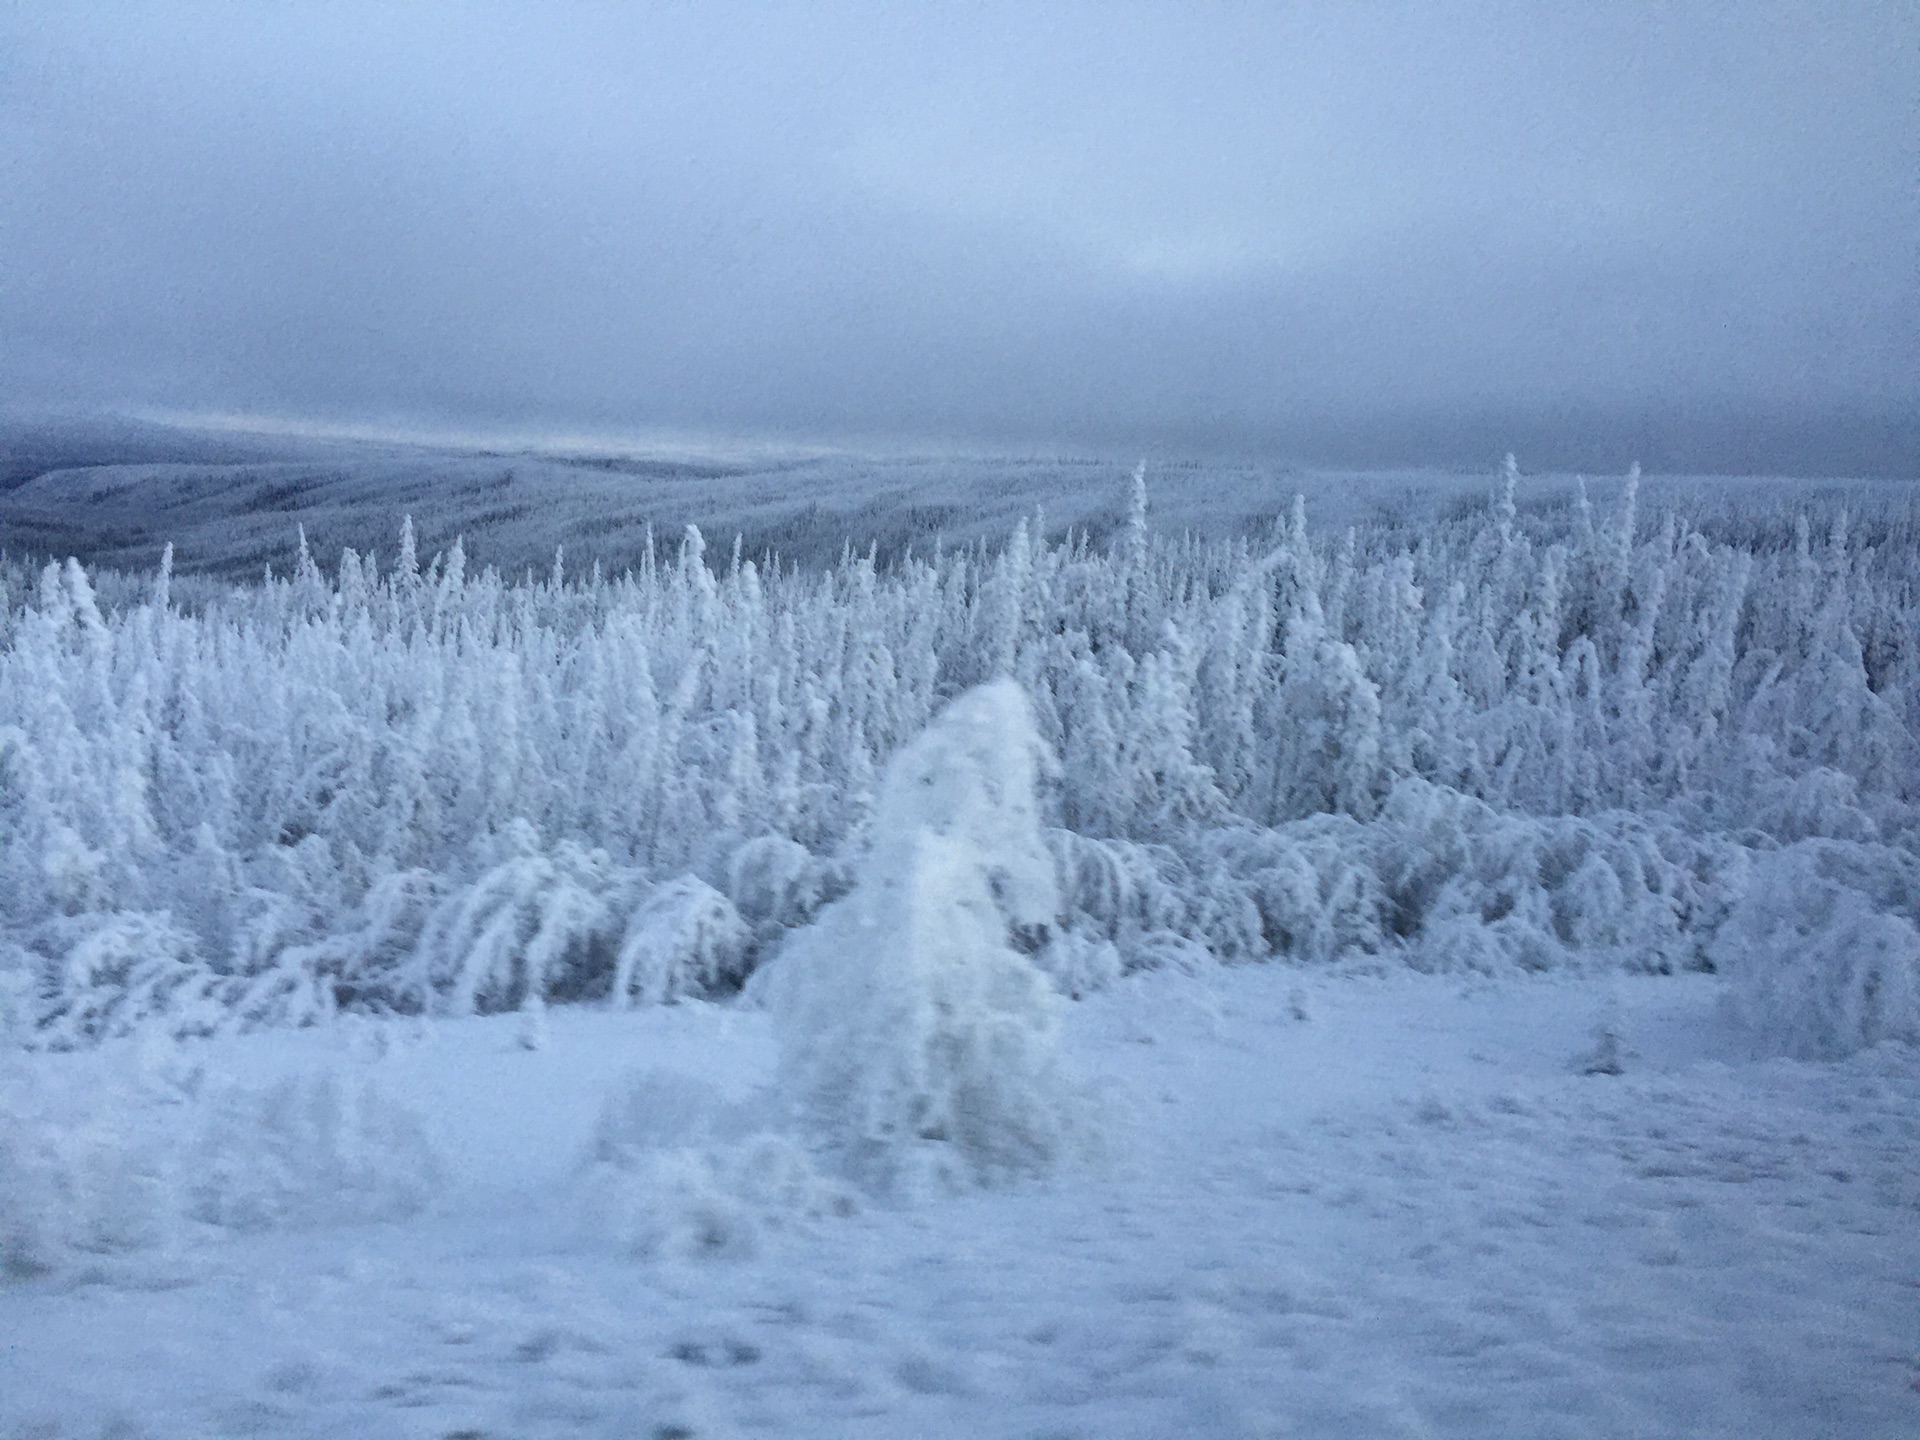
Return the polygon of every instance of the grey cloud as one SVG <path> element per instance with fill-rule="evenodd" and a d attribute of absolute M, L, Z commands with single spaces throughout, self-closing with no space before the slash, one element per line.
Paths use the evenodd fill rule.
<path fill-rule="evenodd" d="M 1824 434 L 1896 422 L 1920 399 L 1915 17 L 1906 7 L 1616 5 L 1583 12 L 1527 6 L 429 7 L 40 6 L 10 19 L 0 69 L 0 384 L 25 401 L 563 425 L 688 424 L 796 432 L 1337 449 L 1343 435 L 1416 435 L 1432 415 L 1484 416 L 1469 448 L 1556 414 L 1642 434 L 1657 413 L 1799 417 Z"/>

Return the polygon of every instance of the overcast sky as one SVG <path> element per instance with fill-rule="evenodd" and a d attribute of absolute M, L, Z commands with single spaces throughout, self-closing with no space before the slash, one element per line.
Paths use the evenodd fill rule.
<path fill-rule="evenodd" d="M 1920 12 L 1914 3 L 1042 5 L 94 4 L 0 3 L 0 383 L 16 403 L 149 407 L 502 428 L 686 427 L 739 432 L 1250 450 L 1332 459 L 1560 444 L 1554 463 L 1599 465 L 1627 452 L 1706 446 L 1736 469 L 1757 444 L 1785 465 L 1811 445 L 1903 445 L 1920 406 Z"/>

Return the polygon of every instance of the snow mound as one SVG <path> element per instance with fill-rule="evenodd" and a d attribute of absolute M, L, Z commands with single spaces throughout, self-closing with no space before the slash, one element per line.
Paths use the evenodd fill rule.
<path fill-rule="evenodd" d="M 402 1219 L 422 1211 L 441 1187 L 442 1167 L 416 1118 L 368 1080 L 353 1086 L 329 1071 L 284 1080 L 263 1089 L 237 1088 L 212 1097 L 204 1127 L 191 1155 L 185 1190 L 186 1207 L 192 1219 L 232 1229 L 261 1230 Z"/>
<path fill-rule="evenodd" d="M 1712 955 L 1729 980 L 1731 1008 L 1763 1048 L 1802 1058 L 1835 1059 L 1890 1039 L 1920 1045 L 1920 861 L 1888 846 L 1808 838 L 1765 856 L 1755 863 L 1751 885 L 1716 938 Z"/>
<path fill-rule="evenodd" d="M 773 1237 L 814 1220 L 853 1213 L 854 1203 L 846 1188 L 821 1173 L 804 1147 L 793 1138 L 766 1128 L 761 1105 L 727 1100 L 693 1078 L 667 1071 L 644 1071 L 631 1075 L 604 1105 L 581 1186 L 584 1211 L 590 1231 L 628 1253 L 661 1258 L 704 1261 L 748 1258 L 761 1252 Z"/>
<path fill-rule="evenodd" d="M 49 1086 L 30 1086 L 18 1074 L 0 1077 L 0 1279 L 37 1277 L 104 1257 L 165 1248 L 175 1237 L 172 1176 L 166 1150 L 139 1120 L 132 1097 L 116 1085 L 82 1098 Z"/>
<path fill-rule="evenodd" d="M 1055 922 L 1060 900 L 1034 797 L 1036 783 L 1050 759 L 1020 688 L 1002 679 L 958 697 L 891 760 L 881 780 L 869 841 L 852 892 L 788 942 L 772 1000 L 781 1046 L 781 1080 L 807 1128 L 848 1175 L 874 1190 L 985 1183 L 1050 1170 L 1072 1150 L 1080 1120 L 1076 1092 L 1054 1054 L 1061 1002 L 1041 970 L 1015 944 L 1034 949 Z"/>
<path fill-rule="evenodd" d="M 0 1077 L 0 1277 L 20 1278 L 71 1271 L 117 1257 L 172 1252 L 201 1226 L 254 1231 L 402 1219 L 420 1212 L 442 1188 L 443 1168 L 414 1116 L 369 1082 L 351 1083 L 328 1069 L 263 1085 L 215 1084 L 174 1045 L 154 1033 L 137 1056 L 54 1081 L 13 1064 Z"/>
<path fill-rule="evenodd" d="M 809 1221 L 854 1213 L 854 1202 L 846 1189 L 820 1173 L 808 1151 L 792 1137 L 763 1130 L 728 1142 L 635 1153 L 622 1163 L 596 1167 L 587 1175 L 586 1192 L 590 1224 L 623 1251 L 639 1256 L 700 1261 L 748 1259 L 761 1253 L 773 1237 Z"/>

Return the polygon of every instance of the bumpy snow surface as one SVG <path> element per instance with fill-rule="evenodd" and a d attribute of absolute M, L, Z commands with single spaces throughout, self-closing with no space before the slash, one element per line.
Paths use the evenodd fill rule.
<path fill-rule="evenodd" d="M 1402 974 L 1336 976 L 1272 966 L 1138 974 L 1071 1008 L 1061 1045 L 1106 1096 L 1107 1158 L 1045 1181 L 887 1205 L 840 1189 L 766 1132 L 746 1098 L 775 1073 L 777 1048 L 765 1013 L 698 1002 L 631 1012 L 555 1010 L 536 1049 L 521 1017 L 351 1023 L 156 1050 L 117 1045 L 20 1059 L 14 1093 L 89 1108 L 93 1130 L 148 1158 L 119 1176 L 122 1230 L 146 1215 L 148 1242 L 101 1245 L 0 1287 L 0 1436 L 553 1436 L 1909 1436 L 1920 1431 L 1920 1062 L 1896 1041 L 1833 1063 L 1749 1059 L 1713 976 L 1475 980 Z M 240 1123 L 280 1162 L 270 1176 L 229 1166 L 224 1218 L 204 1156 Z M 170 1157 L 190 1151 L 198 1198 L 165 1196 Z"/>

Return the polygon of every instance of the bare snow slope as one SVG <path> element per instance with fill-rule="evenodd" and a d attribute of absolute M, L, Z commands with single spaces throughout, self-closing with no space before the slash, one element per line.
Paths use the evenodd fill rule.
<path fill-rule="evenodd" d="M 775 1066 L 764 1015 L 697 1003 L 630 1013 L 554 1011 L 546 1048 L 527 1050 L 518 1017 L 265 1033 L 143 1054 L 125 1048 L 20 1057 L 11 1083 L 57 1089 L 82 1106 L 110 1072 L 135 1076 L 127 1134 L 187 1133 L 220 1084 L 322 1072 L 347 1091 L 367 1080 L 418 1117 L 442 1167 L 439 1192 L 414 1218 L 372 1223 L 285 1220 L 247 1230 L 186 1223 L 161 1247 L 106 1250 L 73 1267 L 0 1286 L 0 1436 L 47 1436 L 1007 1436 L 1909 1436 L 1920 1430 L 1920 1060 L 1895 1043 L 1830 1066 L 1750 1060 L 1721 1019 L 1714 977 L 1471 982 L 1416 976 L 1313 975 L 1277 966 L 1140 975 L 1070 1009 L 1065 1039 L 1078 1065 L 1105 1079 L 1112 1143 L 1105 1163 L 1041 1184 L 847 1213 L 691 1183 L 670 1163 L 649 1198 L 666 1222 L 638 1253 L 597 1226 L 580 1179 L 602 1101 L 637 1064 L 667 1072 L 650 1086 L 736 1112 Z M 1622 1074 L 1580 1073 L 1600 1021 L 1618 1035 Z M 694 1156 L 666 1135 L 658 1159 Z"/>

